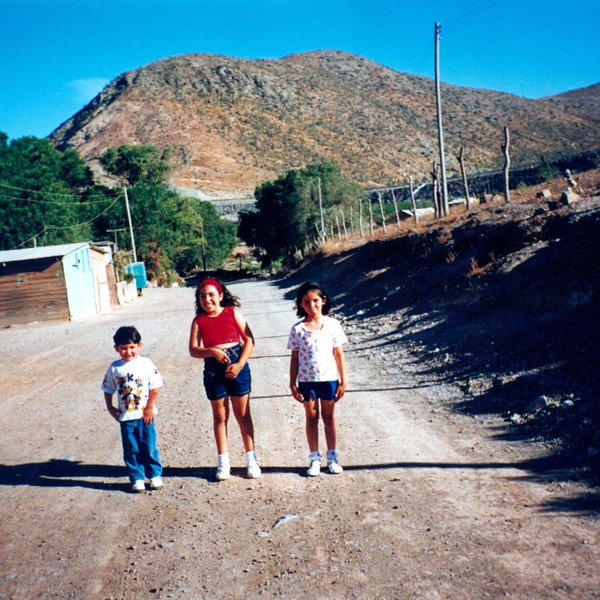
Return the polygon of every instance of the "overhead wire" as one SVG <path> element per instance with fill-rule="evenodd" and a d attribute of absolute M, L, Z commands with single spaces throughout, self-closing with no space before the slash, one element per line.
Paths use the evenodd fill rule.
<path fill-rule="evenodd" d="M 0 188 L 5 188 L 10 190 L 14 190 L 31 194 L 43 193 L 44 195 L 53 196 L 66 197 L 71 198 L 75 197 L 87 199 L 92 198 L 103 198 L 103 195 L 100 194 L 87 196 L 84 194 L 77 194 L 66 192 L 55 192 L 39 190 L 35 190 L 13 186 L 0 182 Z M 116 195 L 119 195 L 123 193 L 121 189 L 119 188 L 110 191 Z"/>
<path fill-rule="evenodd" d="M 503 0 L 484 0 L 483 2 L 475 1 L 470 4 L 447 21 L 444 25 L 444 34 L 447 35 L 455 31 L 479 16 Z"/>
<path fill-rule="evenodd" d="M 57 231 L 70 229 L 74 229 L 91 223 L 99 218 L 108 212 L 122 197 L 117 197 L 111 204 L 98 214 L 86 221 L 71 225 L 63 226 L 46 226 L 39 232 L 33 235 L 33 236 L 17 245 L 14 249 L 20 248 L 25 244 L 39 236 L 48 231 Z"/>
<path fill-rule="evenodd" d="M 442 31 L 443 35 L 447 35 L 457 30 L 503 0 L 474 0 L 453 15 L 447 20 L 442 22 Z M 420 72 L 424 70 L 426 65 L 433 63 L 433 56 L 428 45 L 423 47 L 423 50 L 416 64 L 416 71 Z"/>
<path fill-rule="evenodd" d="M 118 196 L 106 197 L 101 200 L 89 200 L 85 197 L 85 202 L 79 203 L 75 203 L 72 201 L 58 201 L 28 198 L 17 196 L 12 196 L 0 193 L 0 198 L 3 198 L 7 200 L 11 200 L 41 204 L 75 206 L 88 206 L 94 204 L 102 204 L 110 201 L 114 199 L 123 197 L 123 193 L 121 191 Z M 46 195 L 46 192 L 42 191 L 36 191 L 30 193 Z M 75 198 L 82 198 L 82 196 L 75 196 Z M 92 196 L 94 197 L 101 198 L 101 196 Z"/>

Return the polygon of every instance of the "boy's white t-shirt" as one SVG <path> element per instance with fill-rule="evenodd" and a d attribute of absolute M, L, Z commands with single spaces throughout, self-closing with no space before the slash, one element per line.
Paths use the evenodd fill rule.
<path fill-rule="evenodd" d="M 101 388 L 105 392 L 118 395 L 118 401 L 119 421 L 128 421 L 142 418 L 144 409 L 147 405 L 150 390 L 162 387 L 164 382 L 153 362 L 148 358 L 139 356 L 127 362 L 121 359 L 114 361 L 107 369 Z M 156 404 L 152 413 L 157 414 Z"/>
<path fill-rule="evenodd" d="M 339 376 L 337 366 L 333 352 L 334 347 L 342 346 L 347 340 L 340 323 L 332 317 L 324 317 L 322 328 L 316 331 L 308 330 L 301 321 L 295 324 L 291 329 L 288 340 L 287 349 L 299 351 L 299 361 L 298 382 L 338 381 Z"/>

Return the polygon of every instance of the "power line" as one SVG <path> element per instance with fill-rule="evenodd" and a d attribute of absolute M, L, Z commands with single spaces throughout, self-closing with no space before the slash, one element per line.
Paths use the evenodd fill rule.
<path fill-rule="evenodd" d="M 455 31 L 467 23 L 471 21 L 500 2 L 502 0 L 485 0 L 482 2 L 473 2 L 464 9 L 448 20 L 445 24 L 446 28 L 445 33 L 447 35 Z"/>
<path fill-rule="evenodd" d="M 46 226 L 39 232 L 33 235 L 33 236 L 17 245 L 14 249 L 17 249 L 26 244 L 40 235 L 48 231 L 59 231 L 63 230 L 74 229 L 91 223 L 99 218 L 108 212 L 121 198 L 117 197 L 108 207 L 98 214 L 89 220 L 72 225 L 65 226 L 61 227 L 57 226 Z"/>
<path fill-rule="evenodd" d="M 121 193 L 115 197 L 106 197 L 102 200 L 86 200 L 85 202 L 77 203 L 72 201 L 77 198 L 83 198 L 80 196 L 74 196 L 71 201 L 59 201 L 45 200 L 30 198 L 25 198 L 17 196 L 12 196 L 0 193 L 0 198 L 17 201 L 41 204 L 71 206 L 88 206 L 94 204 L 100 204 L 108 202 L 114 199 L 122 197 Z M 46 192 L 41 191 L 32 192 L 30 193 L 46 195 Z M 99 198 L 102 196 L 93 196 Z"/>
<path fill-rule="evenodd" d="M 53 196 L 72 198 L 74 197 L 87 199 L 92 198 L 103 198 L 102 194 L 87 196 L 84 194 L 77 194 L 65 192 L 54 192 L 39 190 L 35 190 L 13 186 L 6 184 L 0 182 L 0 188 L 5 188 L 22 192 L 25 192 L 29 194 L 36 194 L 43 193 L 44 195 Z M 111 193 L 118 195 L 122 194 L 122 190 L 111 190 Z"/>

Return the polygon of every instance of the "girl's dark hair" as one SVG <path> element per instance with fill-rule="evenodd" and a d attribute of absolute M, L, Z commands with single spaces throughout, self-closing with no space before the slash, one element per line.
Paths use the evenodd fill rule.
<path fill-rule="evenodd" d="M 118 346 L 119 345 L 125 345 L 131 343 L 137 344 L 141 343 L 141 335 L 135 326 L 123 326 L 118 328 L 113 337 L 114 344 Z"/>
<path fill-rule="evenodd" d="M 241 303 L 239 297 L 233 295 L 221 281 L 217 279 L 213 279 L 218 283 L 222 289 L 223 297 L 220 304 L 225 307 L 230 306 L 240 307 Z M 200 302 L 199 296 L 201 287 L 203 282 L 200 282 L 195 292 L 195 307 L 197 315 L 205 314 L 205 312 L 202 308 Z"/>
<path fill-rule="evenodd" d="M 330 298 L 326 292 L 323 286 L 315 282 L 304 282 L 299 288 L 296 295 L 295 306 L 297 316 L 303 318 L 308 315 L 301 305 L 303 297 L 310 291 L 315 291 L 322 298 L 324 302 L 322 310 L 322 315 L 328 315 L 332 308 L 332 303 Z"/>

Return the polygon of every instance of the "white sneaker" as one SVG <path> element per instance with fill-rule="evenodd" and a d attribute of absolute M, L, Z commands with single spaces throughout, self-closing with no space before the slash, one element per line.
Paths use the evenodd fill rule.
<path fill-rule="evenodd" d="M 343 472 L 343 467 L 338 463 L 336 459 L 330 459 L 328 462 L 328 467 L 329 473 L 334 474 L 339 474 Z"/>
<path fill-rule="evenodd" d="M 260 478 L 261 474 L 261 470 L 259 465 L 256 460 L 250 460 L 247 465 L 247 477 L 250 479 L 255 479 Z"/>
<path fill-rule="evenodd" d="M 145 490 L 145 484 L 144 480 L 135 480 L 132 484 L 132 491 L 137 493 L 146 491 Z"/>
<path fill-rule="evenodd" d="M 165 486 L 162 479 L 159 475 L 158 477 L 155 477 L 150 480 L 150 488 L 154 490 L 162 489 L 161 488 Z"/>
<path fill-rule="evenodd" d="M 226 480 L 230 478 L 230 465 L 229 465 L 222 464 L 217 467 L 216 476 L 217 481 L 222 481 Z"/>
<path fill-rule="evenodd" d="M 310 465 L 307 471 L 307 476 L 312 477 L 319 476 L 321 471 L 321 465 L 320 460 L 315 459 L 311 461 Z"/>

